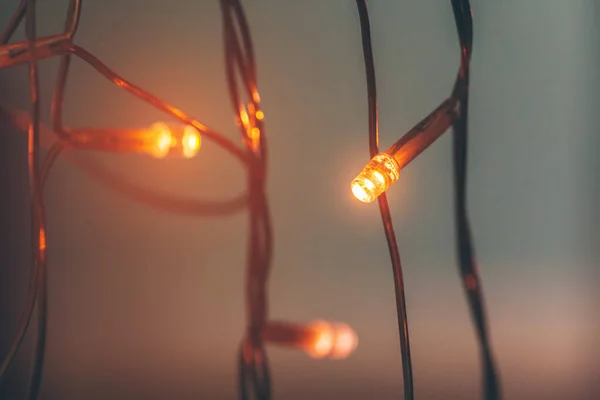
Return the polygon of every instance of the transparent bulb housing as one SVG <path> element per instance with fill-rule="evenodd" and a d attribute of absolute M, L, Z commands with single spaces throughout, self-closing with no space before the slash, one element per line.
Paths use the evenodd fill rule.
<path fill-rule="evenodd" d="M 355 197 L 362 202 L 371 203 L 391 186 L 395 182 L 399 179 L 400 171 L 399 165 L 393 157 L 386 153 L 379 153 L 366 165 L 358 176 L 351 182 L 351 190 Z"/>

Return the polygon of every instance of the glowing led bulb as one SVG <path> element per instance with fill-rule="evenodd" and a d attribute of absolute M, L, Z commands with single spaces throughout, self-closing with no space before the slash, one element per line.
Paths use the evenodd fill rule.
<path fill-rule="evenodd" d="M 191 125 L 187 125 L 184 129 L 182 139 L 181 138 L 182 152 L 183 156 L 187 158 L 191 158 L 195 156 L 199 149 L 201 144 L 201 140 L 200 136 L 195 128 Z"/>
<path fill-rule="evenodd" d="M 386 153 L 381 153 L 373 157 L 370 162 L 366 165 L 358 176 L 352 181 L 351 186 L 352 192 L 357 199 L 363 202 L 369 203 L 374 201 L 377 197 L 387 190 L 392 184 L 398 180 L 400 172 L 398 164 L 394 158 Z"/>
<path fill-rule="evenodd" d="M 168 125 L 161 122 L 156 122 L 158 123 L 153 124 L 150 130 L 152 134 L 151 139 L 151 145 L 149 151 L 152 155 L 158 158 L 163 158 L 167 156 L 174 142 L 173 137 L 171 130 Z"/>
<path fill-rule="evenodd" d="M 345 358 L 351 354 L 356 348 L 358 341 L 356 333 L 346 324 L 336 323 L 331 323 L 324 321 L 316 321 L 308 325 L 312 335 L 311 340 L 308 341 L 305 349 L 309 355 L 315 358 L 327 358 L 340 359 Z"/>
<path fill-rule="evenodd" d="M 315 321 L 305 325 L 300 325 L 285 323 L 272 322 L 266 325 L 263 333 L 265 341 L 283 346 L 300 348 L 313 358 L 321 359 L 325 358 L 338 359 L 342 359 L 348 357 L 356 348 L 358 343 L 358 339 L 356 334 L 348 325 L 340 323 L 333 323 L 325 321 Z"/>

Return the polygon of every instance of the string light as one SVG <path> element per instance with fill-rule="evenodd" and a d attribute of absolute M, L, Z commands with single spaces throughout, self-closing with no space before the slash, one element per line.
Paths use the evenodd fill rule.
<path fill-rule="evenodd" d="M 498 400 L 501 396 L 499 380 L 488 337 L 482 291 L 474 257 L 474 253 L 466 208 L 467 115 L 468 110 L 470 61 L 472 48 L 472 14 L 469 0 L 451 0 L 461 51 L 460 68 L 451 96 L 386 151 L 379 154 L 378 143 L 378 120 L 374 64 L 366 0 L 357 0 L 360 20 L 367 84 L 369 116 L 369 146 L 372 159 L 351 184 L 352 192 L 359 201 L 371 202 L 378 198 L 383 223 L 394 272 L 400 343 L 403 369 L 405 399 L 414 399 L 408 327 L 401 262 L 385 191 L 398 179 L 400 171 L 445 132 L 449 127 L 453 126 L 453 140 L 455 187 L 455 211 L 458 263 L 463 285 L 473 319 L 483 360 L 484 396 L 485 400 Z"/>
<path fill-rule="evenodd" d="M 80 19 L 82 0 L 70 0 L 63 33 L 37 38 L 35 27 L 35 0 L 22 0 L 0 37 L 0 69 L 28 63 L 31 109 L 29 113 L 0 106 L 0 114 L 20 129 L 28 132 L 30 188 L 32 203 L 32 269 L 26 307 L 11 345 L 0 366 L 0 381 L 14 358 L 32 318 L 34 307 L 38 305 L 37 333 L 34 356 L 34 370 L 30 382 L 29 399 L 36 399 L 40 388 L 45 350 L 47 315 L 47 298 L 46 249 L 48 244 L 43 197 L 44 186 L 54 161 L 68 148 L 145 154 L 161 159 L 170 155 L 192 159 L 200 149 L 203 137 L 219 146 L 239 161 L 248 172 L 247 192 L 235 198 L 219 201 L 181 199 L 141 188 L 88 161 L 72 161 L 89 176 L 107 187 L 144 204 L 163 210 L 208 216 L 220 216 L 247 209 L 249 216 L 249 240 L 245 290 L 247 322 L 239 353 L 239 387 L 241 399 L 271 399 L 270 372 L 265 344 L 302 349 L 311 357 L 338 359 L 348 357 L 358 345 L 357 335 L 348 325 L 323 321 L 300 324 L 269 320 L 267 286 L 271 265 L 273 242 L 271 220 L 266 194 L 268 146 L 263 113 L 257 86 L 256 62 L 248 25 L 240 0 L 220 0 L 223 22 L 226 79 L 236 123 L 240 128 L 243 148 L 182 111 L 123 78 L 86 50 L 73 43 Z M 364 203 L 378 200 L 393 268 L 403 372 L 405 400 L 413 399 L 411 359 L 401 262 L 385 191 L 399 179 L 401 170 L 453 125 L 454 130 L 457 242 L 460 270 L 474 320 L 484 360 L 485 398 L 491 400 L 499 399 L 499 386 L 487 336 L 480 280 L 475 265 L 465 204 L 466 124 L 468 105 L 469 66 L 472 43 L 472 24 L 469 0 L 451 0 L 461 46 L 461 65 L 452 95 L 427 117 L 384 152 L 379 152 L 375 74 L 366 1 L 357 0 L 366 70 L 369 113 L 369 143 L 371 160 L 351 183 L 352 194 Z M 169 125 L 159 122 L 145 129 L 121 129 L 66 128 L 62 119 L 62 107 L 70 63 L 73 56 L 88 64 L 112 83 L 176 119 L 180 125 Z M 53 95 L 50 127 L 40 121 L 40 105 L 38 83 L 38 60 L 59 56 L 60 63 Z M 26 41 L 7 44 L 24 17 Z M 40 164 L 40 136 L 56 138 Z"/>
<path fill-rule="evenodd" d="M 299 348 L 306 352 L 309 356 L 319 359 L 327 358 L 336 359 L 344 359 L 354 352 L 358 344 L 358 338 L 356 334 L 348 325 L 340 323 L 333 323 L 319 320 L 303 325 L 270 321 L 264 326 L 263 335 L 265 342 L 279 346 Z"/>
<path fill-rule="evenodd" d="M 372 202 L 398 180 L 401 170 L 419 155 L 445 132 L 451 126 L 457 115 L 456 107 L 458 103 L 456 99 L 450 98 L 444 102 L 424 119 L 403 136 L 385 152 L 377 154 L 363 169 L 359 175 L 353 180 L 351 186 L 353 194 L 358 200 L 368 203 Z"/>
<path fill-rule="evenodd" d="M 170 126 L 162 122 L 158 122 L 145 129 L 82 129 L 68 130 L 67 144 L 74 148 L 115 152 L 143 153 L 160 159 L 170 156 L 176 156 L 188 158 L 194 157 L 200 148 L 201 138 L 197 130 L 189 125 L 184 127 L 178 126 Z"/>

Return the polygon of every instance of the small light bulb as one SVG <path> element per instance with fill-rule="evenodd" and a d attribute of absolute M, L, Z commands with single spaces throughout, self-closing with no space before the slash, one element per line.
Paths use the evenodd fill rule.
<path fill-rule="evenodd" d="M 165 124 L 161 122 L 157 122 L 150 127 L 152 134 L 152 145 L 150 148 L 150 153 L 154 156 L 158 158 L 163 158 L 167 156 L 173 144 L 173 136 L 169 127 Z"/>
<path fill-rule="evenodd" d="M 290 347 L 302 348 L 307 354 L 314 358 L 321 359 L 325 358 L 336 359 L 342 359 L 348 357 L 356 348 L 358 343 L 358 339 L 356 334 L 348 325 L 339 323 L 333 323 L 325 321 L 315 321 L 305 325 L 300 325 L 285 323 L 271 322 L 265 326 L 263 334 L 265 341 L 274 344 Z"/>
<path fill-rule="evenodd" d="M 369 203 L 374 201 L 377 197 L 387 190 L 392 184 L 398 180 L 400 173 L 400 169 L 395 159 L 386 153 L 379 153 L 366 165 L 358 176 L 352 181 L 351 188 L 352 192 L 357 199 L 363 202 Z"/>
<path fill-rule="evenodd" d="M 197 130 L 191 125 L 187 125 L 184 129 L 182 139 L 181 138 L 182 152 L 183 156 L 187 158 L 191 158 L 195 156 L 199 149 L 201 144 L 201 138 Z"/>
<path fill-rule="evenodd" d="M 324 321 L 315 321 L 309 325 L 309 330 L 312 331 L 312 341 L 309 341 L 306 350 L 311 357 L 320 359 L 323 358 L 342 359 L 347 357 L 355 350 L 358 343 L 358 339 L 356 334 L 348 325 L 340 323 L 331 323 Z"/>

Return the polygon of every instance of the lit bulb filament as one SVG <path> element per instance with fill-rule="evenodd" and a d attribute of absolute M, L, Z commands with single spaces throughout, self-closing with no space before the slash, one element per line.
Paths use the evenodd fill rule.
<path fill-rule="evenodd" d="M 356 348 L 358 343 L 358 339 L 356 333 L 347 325 L 339 323 L 332 323 L 324 321 L 316 321 L 305 325 L 301 325 L 286 323 L 272 322 L 266 325 L 263 332 L 265 342 L 282 346 L 300 348 L 313 358 L 321 359 L 323 358 L 340 359 L 348 357 Z"/>
<path fill-rule="evenodd" d="M 354 179 L 351 186 L 354 196 L 360 201 L 369 203 L 374 201 L 380 195 L 388 189 L 392 184 L 398 180 L 400 172 L 398 164 L 393 157 L 385 153 L 380 153 L 373 158 L 363 169 L 359 175 Z"/>
<path fill-rule="evenodd" d="M 158 122 L 146 129 L 82 129 L 70 130 L 69 141 L 74 147 L 88 149 L 118 152 L 135 152 L 147 154 L 157 158 L 163 158 L 171 154 L 177 155 L 187 158 L 191 158 L 195 156 L 201 145 L 201 138 L 199 133 L 191 124 L 184 127 L 178 126 L 172 127 L 162 122 Z"/>

